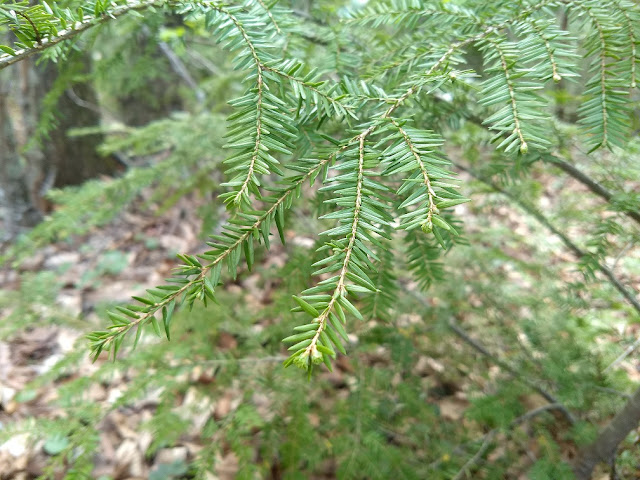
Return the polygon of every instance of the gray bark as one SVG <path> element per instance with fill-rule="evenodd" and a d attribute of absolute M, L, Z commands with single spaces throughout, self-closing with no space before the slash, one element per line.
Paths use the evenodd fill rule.
<path fill-rule="evenodd" d="M 26 142 L 29 132 L 28 122 L 35 114 L 36 108 L 33 104 L 34 97 L 31 87 L 33 70 L 27 62 L 0 72 L 0 165 L 0 203 L 4 225 L 0 239 L 4 241 L 14 237 L 25 227 L 33 226 L 40 218 L 41 212 L 35 197 L 38 187 L 37 172 L 43 160 L 42 155 L 37 155 L 34 151 L 30 156 L 21 155 L 21 148 Z"/>
<path fill-rule="evenodd" d="M 81 106 L 68 95 L 64 94 L 58 100 L 56 107 L 56 126 L 40 145 L 31 143 L 38 125 L 38 120 L 43 109 L 42 101 L 57 77 L 56 65 L 36 66 L 34 59 L 26 59 L 18 64 L 0 71 L 0 220 L 0 241 L 6 241 L 36 224 L 51 207 L 44 196 L 50 187 L 60 187 L 79 184 L 100 174 L 108 174 L 114 171 L 116 164 L 113 160 L 103 158 L 96 153 L 95 146 L 102 141 L 102 135 L 92 135 L 69 139 L 66 132 L 72 127 L 93 126 L 99 124 L 100 113 Z M 95 103 L 95 96 L 89 84 L 75 85 L 75 92 L 84 96 L 86 101 Z"/>
<path fill-rule="evenodd" d="M 577 459 L 574 464 L 574 472 L 576 476 L 576 480 L 590 480 L 595 466 L 602 462 L 611 462 L 619 445 L 626 437 L 631 432 L 638 427 L 640 420 L 640 387 L 632 396 L 624 407 L 599 434 L 595 441 L 580 451 Z"/>

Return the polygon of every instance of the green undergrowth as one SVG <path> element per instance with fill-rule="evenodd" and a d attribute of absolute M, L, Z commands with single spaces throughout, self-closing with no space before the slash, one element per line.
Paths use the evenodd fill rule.
<path fill-rule="evenodd" d="M 290 247 L 284 267 L 256 264 L 256 272 L 243 272 L 237 281 L 240 287 L 219 291 L 220 304 L 205 309 L 196 304 L 192 312 L 177 311 L 170 343 L 145 332 L 136 351 L 125 350 L 116 362 L 98 361 L 99 369 L 89 376 L 77 377 L 77 365 L 87 360 L 83 343 L 18 395 L 28 405 L 40 389 L 56 388 L 58 397 L 55 403 L 69 415 L 55 419 L 39 417 L 8 426 L 0 434 L 0 442 L 23 430 L 47 444 L 50 464 L 43 478 L 53 478 L 64 470 L 66 479 L 89 478 L 98 453 L 101 420 L 116 412 L 135 411 L 145 398 L 152 396 L 151 419 L 131 428 L 151 432 L 153 440 L 145 454 L 151 462 L 159 449 L 191 442 L 203 445 L 198 457 L 183 464 L 156 466 L 153 478 L 207 478 L 204 472 L 215 472 L 216 460 L 232 451 L 238 457 L 237 479 L 269 478 L 277 470 L 279 478 L 412 479 L 452 479 L 492 435 L 489 447 L 470 471 L 482 478 L 509 478 L 517 472 L 529 472 L 530 478 L 571 478 L 565 452 L 588 441 L 596 431 L 587 421 L 600 421 L 614 412 L 624 399 L 615 393 L 625 391 L 630 384 L 623 374 L 602 373 L 617 351 L 613 346 L 593 350 L 594 337 L 610 333 L 605 316 L 616 314 L 617 306 L 611 304 L 599 310 L 600 322 L 580 303 L 567 300 L 574 292 L 560 282 L 540 282 L 565 270 L 567 265 L 512 258 L 500 246 L 513 241 L 516 234 L 504 231 L 486 243 L 454 250 L 447 258 L 446 272 L 459 280 L 435 285 L 429 294 L 398 295 L 389 321 L 374 320 L 354 323 L 348 346 L 349 358 L 335 364 L 333 373 L 319 372 L 310 382 L 294 370 L 281 368 L 286 355 L 280 340 L 296 323 L 298 314 L 290 313 L 290 286 L 311 283 L 311 271 L 297 268 L 300 256 L 308 256 L 307 249 Z M 540 399 L 525 382 L 530 381 L 550 392 L 580 419 L 573 427 L 552 409 L 513 427 Z M 448 324 L 453 320 L 517 373 L 516 377 L 454 336 Z M 184 399 L 195 395 L 211 413 L 201 429 L 196 432 L 189 415 L 184 415 Z M 89 393 L 93 384 L 123 391 L 116 401 L 96 403 Z M 214 415 L 216 402 L 228 395 L 235 405 L 223 416 Z M 610 299 L 611 293 L 605 286 L 591 285 L 592 296 Z M 625 448 L 621 464 L 631 466 L 635 454 Z M 398 268 L 399 282 L 412 289 L 409 278 Z M 528 284 L 537 282 L 541 293 L 532 294 Z M 248 281 L 255 281 L 256 291 L 245 288 Z"/>

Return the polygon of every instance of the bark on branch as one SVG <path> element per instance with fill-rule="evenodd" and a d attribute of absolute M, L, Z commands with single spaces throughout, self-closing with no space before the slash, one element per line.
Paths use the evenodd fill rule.
<path fill-rule="evenodd" d="M 589 480 L 596 465 L 602 462 L 610 462 L 614 457 L 619 444 L 626 438 L 626 436 L 636 428 L 640 422 L 640 388 L 638 388 L 623 408 L 599 434 L 595 441 L 581 450 L 574 464 L 574 472 L 576 476 L 576 480 Z"/>
<path fill-rule="evenodd" d="M 549 158 L 549 162 L 559 168 L 585 186 L 593 193 L 610 202 L 613 197 L 613 193 L 578 169 L 569 163 L 555 156 L 551 155 Z M 626 210 L 622 212 L 640 225 L 640 212 L 633 210 Z"/>

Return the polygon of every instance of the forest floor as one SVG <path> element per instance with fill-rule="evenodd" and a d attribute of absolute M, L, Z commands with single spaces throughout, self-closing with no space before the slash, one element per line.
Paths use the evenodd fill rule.
<path fill-rule="evenodd" d="M 0 331 L 4 340 L 0 342 L 0 429 L 17 429 L 0 447 L 0 479 L 31 480 L 49 472 L 52 478 L 62 478 L 61 472 L 71 467 L 68 463 L 47 471 L 47 464 L 68 445 L 63 437 L 37 438 L 30 429 L 30 419 L 62 419 L 74 414 L 59 403 L 62 388 L 70 382 L 95 374 L 107 360 L 101 356 L 95 364 L 90 361 L 84 336 L 88 331 L 104 326 L 103 306 L 128 301 L 130 295 L 162 283 L 175 265 L 175 252 L 202 252 L 203 241 L 199 233 L 201 222 L 194 207 L 200 200 L 186 196 L 161 216 L 130 210 L 109 225 L 94 229 L 87 235 L 56 243 L 38 251 L 16 269 L 6 268 L 0 271 L 0 287 L 4 300 L 0 305 Z M 149 421 L 158 404 L 156 392 L 152 391 L 135 404 L 112 409 L 99 424 L 99 446 L 94 461 L 93 478 L 133 479 L 152 478 L 181 478 L 182 466 L 197 455 L 203 446 L 197 435 L 184 437 L 176 444 L 158 449 L 152 457 L 146 454 L 153 440 L 152 434 L 141 426 Z M 442 373 L 445 368 L 441 358 L 424 355 L 415 363 L 414 374 L 437 379 L 430 386 L 449 392 L 435 400 L 444 419 L 454 423 L 462 422 L 469 404 L 467 384 L 478 380 L 460 375 L 452 387 Z M 198 429 L 211 417 L 222 420 L 237 408 L 243 397 L 242 388 L 234 388 L 221 397 L 204 400 L 189 388 L 174 407 Z M 274 283 L 260 282 L 256 275 L 243 275 L 237 282 L 229 282 L 224 288 L 241 297 L 247 307 L 256 310 L 269 301 Z M 107 381 L 88 384 L 85 398 L 97 405 L 114 405 L 127 389 L 130 379 L 125 375 L 115 375 Z M 240 461 L 233 452 L 221 452 L 209 479 L 235 479 Z M 354 374 L 347 358 L 337 363 L 334 373 L 328 374 L 337 396 Z M 510 229 L 527 233 L 531 227 L 520 212 L 495 206 L 495 218 L 506 217 Z M 78 351 L 85 353 L 73 356 L 74 362 L 65 375 L 39 383 L 57 363 Z M 199 367 L 184 373 L 195 384 L 215 381 L 213 369 Z M 286 263 L 287 250 L 275 245 L 263 261 L 280 267 Z M 217 348 L 231 352 L 238 346 L 234 334 L 223 332 L 218 338 Z M 301 248 L 313 248 L 315 240 L 288 231 L 289 242 Z M 385 369 L 392 361 L 389 356 L 371 354 L 370 361 Z M 533 394 L 523 401 L 532 409 L 545 405 L 539 395 Z M 635 364 L 629 361 L 622 364 L 632 380 L 640 380 Z M 536 447 L 522 449 L 522 464 L 530 464 Z M 268 415 L 269 400 L 257 398 L 256 403 L 262 402 L 264 414 Z M 526 261 L 531 252 L 516 250 L 515 255 Z M 620 338 L 607 338 L 614 343 L 634 332 L 620 331 Z M 453 349 L 462 350 L 468 348 L 459 338 Z M 420 321 L 420 316 L 406 316 L 407 323 Z M 596 480 L 608 480 L 609 473 L 599 473 Z"/>

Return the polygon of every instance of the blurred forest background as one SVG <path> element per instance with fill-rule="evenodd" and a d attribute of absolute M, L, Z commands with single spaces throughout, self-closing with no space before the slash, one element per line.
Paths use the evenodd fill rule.
<path fill-rule="evenodd" d="M 625 148 L 590 150 L 575 137 L 583 80 L 557 82 L 545 89 L 555 116 L 556 162 L 525 155 L 506 158 L 492 144 L 472 88 L 418 100 L 423 115 L 438 118 L 467 203 L 454 207 L 464 233 L 442 257 L 414 233 L 393 240 L 395 250 L 382 259 L 396 290 L 381 292 L 391 309 L 377 309 L 378 298 L 360 298 L 365 321 L 350 322 L 346 356 L 337 356 L 332 372 L 320 367 L 309 380 L 295 368 L 282 369 L 287 352 L 281 341 L 298 323 L 290 295 L 314 284 L 312 262 L 324 240 L 317 234 L 332 223 L 315 215 L 330 211 L 312 187 L 286 215 L 285 244 L 274 241 L 270 251 L 256 250 L 255 264 L 217 290 L 218 304 L 177 310 L 170 341 L 145 331 L 135 352 L 126 342 L 115 363 L 104 354 L 92 364 L 84 335 L 106 325 L 107 311 L 161 282 L 178 263 L 176 253 L 204 253 L 208 234 L 218 233 L 231 214 L 217 198 L 224 191 L 225 121 L 233 111 L 227 102 L 245 92 L 244 73 L 231 68 L 234 56 L 219 45 L 201 21 L 168 11 L 161 15 L 141 11 L 101 25 L 62 47 L 66 60 L 57 63 L 32 57 L 0 71 L 0 479 L 6 479 L 389 479 L 572 479 L 571 463 L 631 397 L 640 382 L 640 316 L 598 267 L 602 265 L 635 297 L 640 289 L 640 150 L 637 89 L 629 98 L 633 136 Z M 282 49 L 332 79 L 358 74 L 373 81 L 393 61 L 379 52 L 413 21 L 407 16 L 369 36 L 371 20 L 349 23 L 349 16 L 368 13 L 363 2 L 292 0 L 271 6 L 287 35 Z M 640 478 L 640 431 L 636 426 L 617 449 L 613 462 L 596 470 L 596 480 Z M 558 13 L 558 23 L 582 43 L 580 23 Z M 464 59 L 482 76 L 483 51 L 469 48 Z M 0 25 L 0 44 L 12 44 L 12 29 Z M 344 128 L 336 121 L 327 128 L 337 135 Z M 368 42 L 381 50 L 361 54 Z"/>

